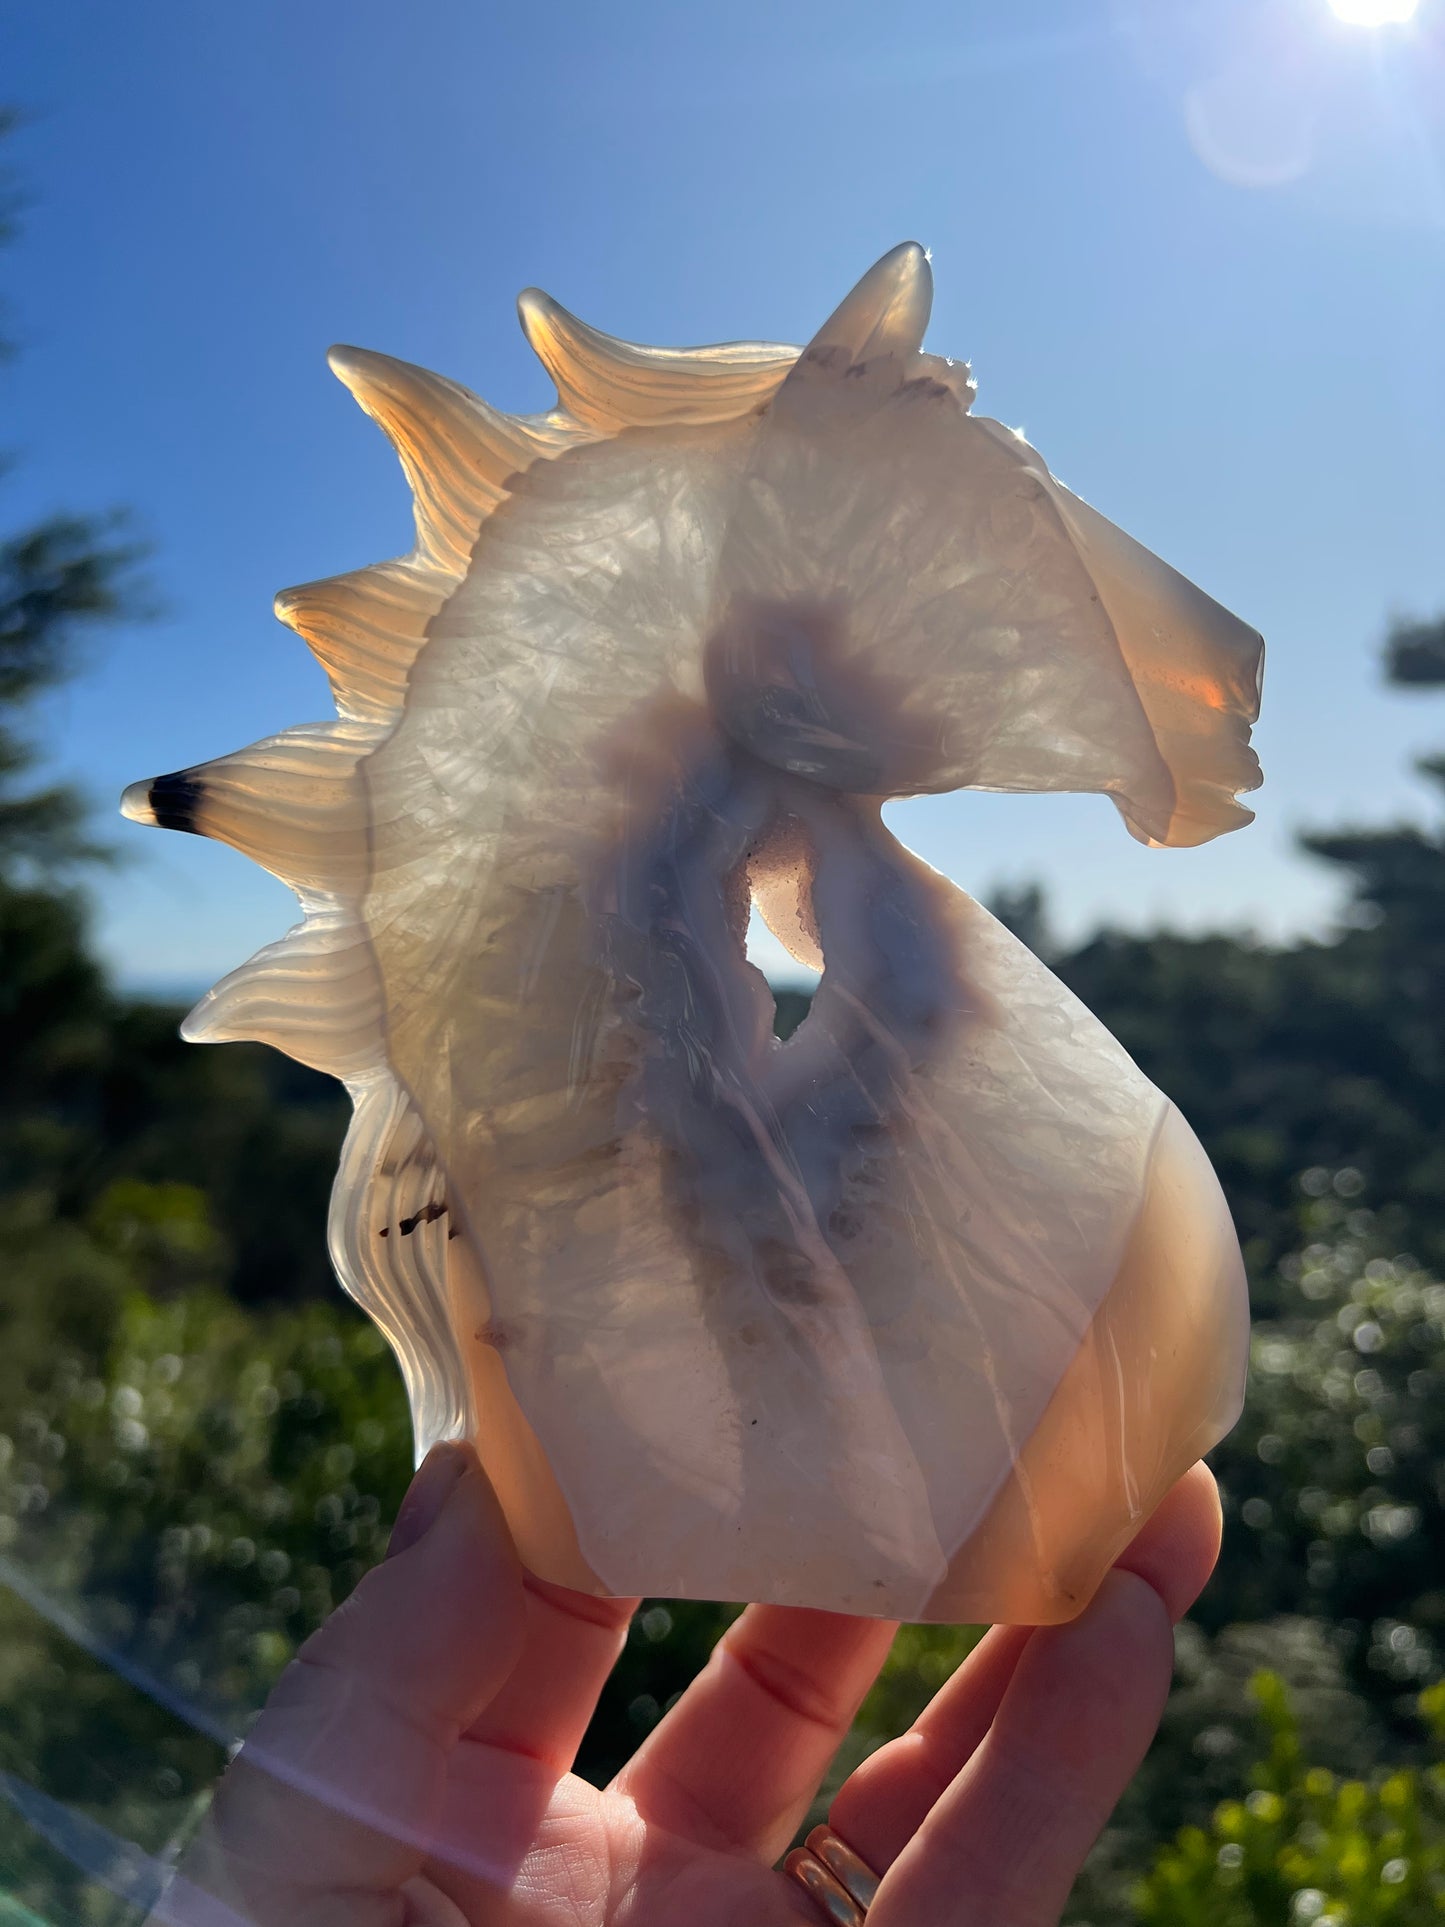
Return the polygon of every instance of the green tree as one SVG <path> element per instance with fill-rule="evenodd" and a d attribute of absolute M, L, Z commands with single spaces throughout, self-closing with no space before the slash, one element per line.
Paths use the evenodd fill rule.
<path fill-rule="evenodd" d="M 124 519 L 112 517 L 56 516 L 0 543 L 0 729 L 0 884 L 51 882 L 56 875 L 109 854 L 87 834 L 88 803 L 69 783 L 34 785 L 38 750 L 17 720 L 26 705 L 72 672 L 76 641 L 90 628 L 140 613 L 134 568 L 143 553 L 142 545 L 123 539 Z"/>
<path fill-rule="evenodd" d="M 1445 686 L 1445 615 L 1426 620 L 1402 618 L 1392 624 L 1386 638 L 1385 663 L 1388 680 L 1397 685 L 1435 687 Z"/>

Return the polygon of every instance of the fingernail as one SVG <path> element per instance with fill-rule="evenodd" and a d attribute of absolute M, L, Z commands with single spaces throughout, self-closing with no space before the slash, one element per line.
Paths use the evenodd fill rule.
<path fill-rule="evenodd" d="M 387 1549 L 387 1559 L 397 1556 L 417 1544 L 436 1522 L 452 1490 L 464 1474 L 472 1458 L 471 1448 L 463 1442 L 448 1442 L 433 1447 L 414 1477 L 399 1509 Z"/>

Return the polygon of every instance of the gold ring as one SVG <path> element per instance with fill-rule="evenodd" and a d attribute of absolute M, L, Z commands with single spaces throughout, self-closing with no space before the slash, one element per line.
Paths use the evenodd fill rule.
<path fill-rule="evenodd" d="M 807 1837 L 805 1846 L 788 1853 L 782 1870 L 801 1884 L 831 1927 L 862 1927 L 880 1885 L 880 1879 L 848 1844 L 826 1826 L 818 1826 Z"/>

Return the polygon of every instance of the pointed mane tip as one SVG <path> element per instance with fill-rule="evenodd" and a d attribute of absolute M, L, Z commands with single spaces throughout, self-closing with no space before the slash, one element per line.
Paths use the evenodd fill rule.
<path fill-rule="evenodd" d="M 204 787 L 198 771 L 184 770 L 131 784 L 121 796 L 121 813 L 132 821 L 202 835 L 198 822 L 204 796 Z"/>
<path fill-rule="evenodd" d="M 527 286 L 517 295 L 516 308 L 523 335 L 535 349 L 538 334 L 547 329 L 558 309 L 558 304 L 543 290 L 534 286 Z"/>
<path fill-rule="evenodd" d="M 917 240 L 909 239 L 886 251 L 875 263 L 864 280 L 874 275 L 889 275 L 897 282 L 912 280 L 931 281 L 932 251 Z"/>
<path fill-rule="evenodd" d="M 123 792 L 120 801 L 120 813 L 129 820 L 146 825 L 154 825 L 155 816 L 150 804 L 151 778 L 131 783 Z"/>
<path fill-rule="evenodd" d="M 350 389 L 355 390 L 358 384 L 365 382 L 379 364 L 384 364 L 389 358 L 372 351 L 347 344 L 335 344 L 327 350 L 326 359 L 331 372 Z"/>
<path fill-rule="evenodd" d="M 931 250 L 916 241 L 911 240 L 902 244 L 895 252 L 895 257 L 900 267 L 905 268 L 912 279 L 931 290 L 933 282 Z"/>

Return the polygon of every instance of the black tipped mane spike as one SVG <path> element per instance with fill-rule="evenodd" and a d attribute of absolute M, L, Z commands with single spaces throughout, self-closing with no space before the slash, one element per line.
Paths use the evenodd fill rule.
<path fill-rule="evenodd" d="M 148 789 L 148 803 L 156 825 L 193 834 L 202 834 L 198 820 L 204 797 L 204 785 L 198 772 L 190 769 L 154 778 Z"/>

